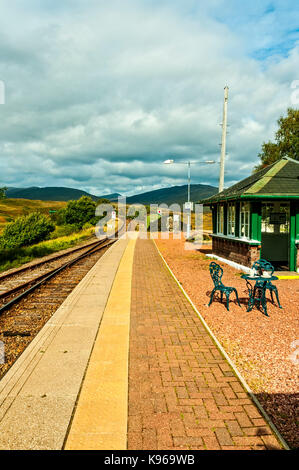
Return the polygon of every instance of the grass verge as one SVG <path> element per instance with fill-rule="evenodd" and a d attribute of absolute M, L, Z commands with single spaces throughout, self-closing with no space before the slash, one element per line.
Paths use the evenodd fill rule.
<path fill-rule="evenodd" d="M 85 240 L 91 238 L 94 233 L 94 226 L 74 234 L 57 238 L 56 239 L 44 241 L 34 245 L 11 250 L 6 250 L 0 253 L 0 272 L 21 266 L 21 265 L 42 257 L 74 246 Z"/>

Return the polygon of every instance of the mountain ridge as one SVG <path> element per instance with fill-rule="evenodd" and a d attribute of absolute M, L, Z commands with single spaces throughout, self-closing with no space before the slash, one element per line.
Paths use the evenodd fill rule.
<path fill-rule="evenodd" d="M 97 196 L 92 194 L 85 191 L 74 188 L 64 187 L 43 187 L 34 186 L 26 188 L 9 187 L 6 191 L 6 198 L 25 199 L 34 200 L 51 201 L 49 200 L 58 201 L 66 201 L 71 200 L 78 199 L 82 196 L 87 196 L 91 197 L 95 201 L 99 199 L 104 198 L 111 199 L 116 198 L 120 195 L 117 193 L 107 195 Z"/>
<path fill-rule="evenodd" d="M 88 196 L 96 201 L 102 198 L 108 199 L 112 202 L 116 202 L 120 194 L 115 193 L 98 196 L 89 193 L 85 191 L 73 188 L 63 187 L 42 187 L 32 186 L 34 187 L 23 188 L 9 187 L 6 192 L 7 198 L 22 199 L 49 201 L 65 201 L 78 199 L 82 196 Z M 176 203 L 182 205 L 187 199 L 187 185 L 183 185 L 157 189 L 126 197 L 127 204 L 134 204 L 138 203 L 147 205 L 150 204 L 160 204 L 164 203 L 168 205 Z M 190 184 L 191 201 L 196 202 L 207 197 L 209 197 L 217 193 L 218 189 L 213 186 L 202 184 Z"/>
<path fill-rule="evenodd" d="M 174 186 L 151 191 L 128 197 L 126 199 L 127 204 L 132 204 L 136 203 L 145 204 L 160 204 L 164 203 L 168 205 L 176 203 L 180 205 L 184 204 L 187 200 L 188 192 L 188 188 L 186 184 L 181 186 Z M 196 202 L 200 200 L 215 194 L 218 192 L 218 188 L 209 185 L 201 184 L 190 184 L 190 201 Z"/>

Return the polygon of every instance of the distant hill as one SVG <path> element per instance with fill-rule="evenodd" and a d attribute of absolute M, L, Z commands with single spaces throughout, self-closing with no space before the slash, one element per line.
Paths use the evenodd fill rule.
<path fill-rule="evenodd" d="M 164 203 L 168 205 L 175 203 L 182 205 L 187 199 L 187 184 L 182 186 L 175 186 L 151 191 L 128 197 L 126 200 L 127 204 L 141 203 L 146 205 L 151 204 L 159 204 Z M 196 202 L 204 198 L 208 197 L 217 193 L 218 192 L 218 188 L 212 186 L 201 184 L 192 184 L 190 187 L 191 201 Z"/>
<path fill-rule="evenodd" d="M 7 223 L 13 221 L 17 217 L 30 214 L 32 212 L 37 211 L 48 215 L 50 210 L 58 210 L 66 206 L 66 201 L 51 201 L 31 200 L 20 198 L 21 199 L 16 198 L 16 199 L 5 198 L 0 200 L 0 233 Z"/>
<path fill-rule="evenodd" d="M 117 201 L 118 199 L 118 197 L 122 196 L 119 193 L 113 193 L 111 194 L 100 196 L 100 198 L 107 199 L 109 199 L 111 201 Z"/>
<path fill-rule="evenodd" d="M 20 188 L 10 187 L 6 192 L 7 198 L 24 199 L 34 200 L 49 201 L 66 201 L 79 199 L 82 196 L 88 196 L 95 200 L 100 198 L 113 199 L 117 199 L 119 193 L 115 193 L 108 195 L 100 196 L 96 196 L 87 192 L 73 188 L 63 187 L 38 187 Z"/>
<path fill-rule="evenodd" d="M 79 199 L 83 195 L 91 197 L 95 201 L 101 198 L 109 199 L 111 201 L 116 201 L 120 193 L 114 193 L 106 195 L 97 196 L 79 189 L 64 187 L 36 187 L 22 188 L 10 187 L 6 192 L 6 198 L 46 201 L 66 201 Z M 141 203 L 142 204 L 159 204 L 164 203 L 168 205 L 175 203 L 182 205 L 187 199 L 187 185 L 181 186 L 173 186 L 143 193 L 128 197 L 126 199 L 127 204 Z M 218 189 L 212 186 L 201 184 L 191 184 L 191 201 L 196 202 L 204 198 L 209 197 L 217 193 Z"/>

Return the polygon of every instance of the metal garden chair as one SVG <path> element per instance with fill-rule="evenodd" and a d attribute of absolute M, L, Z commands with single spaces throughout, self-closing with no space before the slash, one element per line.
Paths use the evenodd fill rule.
<path fill-rule="evenodd" d="M 256 270 L 259 275 L 262 275 L 262 271 L 266 271 L 270 273 L 270 277 L 273 276 L 274 270 L 274 268 L 271 263 L 264 259 L 261 259 L 253 263 L 252 268 Z M 273 292 L 275 293 L 277 301 L 279 308 L 283 308 L 282 307 L 279 300 L 278 291 L 277 287 L 269 280 L 268 282 L 267 280 L 265 287 L 265 291 L 268 289 L 270 292 L 272 302 L 274 302 L 273 296 Z M 264 281 L 258 281 L 260 280 L 256 281 L 255 289 L 260 288 L 264 287 L 263 286 Z"/>
<path fill-rule="evenodd" d="M 239 307 L 240 305 L 238 294 L 236 288 L 232 287 L 225 286 L 221 281 L 223 273 L 223 269 L 217 263 L 213 262 L 211 262 L 209 266 L 210 273 L 214 284 L 214 287 L 211 294 L 210 299 L 208 306 L 210 306 L 213 301 L 214 295 L 216 291 L 220 291 L 221 297 L 221 303 L 223 299 L 223 294 L 227 295 L 226 296 L 226 307 L 228 311 L 229 309 L 229 297 L 232 292 L 235 292 L 236 297 Z"/>

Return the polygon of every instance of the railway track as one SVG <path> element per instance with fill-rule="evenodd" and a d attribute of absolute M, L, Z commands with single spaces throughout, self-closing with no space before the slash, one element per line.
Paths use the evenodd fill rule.
<path fill-rule="evenodd" d="M 0 315 L 8 308 L 43 283 L 63 270 L 85 257 L 100 250 L 108 244 L 111 244 L 111 241 L 104 239 L 105 240 L 98 241 L 90 247 L 84 249 L 80 254 L 74 256 L 73 252 L 67 257 L 68 259 L 63 258 L 63 260 L 57 263 L 57 259 L 50 266 L 47 261 L 32 272 L 30 268 L 28 272 L 25 271 L 26 274 L 22 273 L 21 278 L 18 275 L 17 278 L 9 279 L 8 288 L 0 290 Z M 77 252 L 79 250 L 73 250 Z"/>
<path fill-rule="evenodd" d="M 20 282 L 16 285 L 0 293 L 0 315 L 6 310 L 26 296 L 38 287 L 52 278 L 62 271 L 88 256 L 112 244 L 113 242 L 105 239 L 100 241 L 99 241 L 91 247 L 86 250 L 82 253 L 61 264 L 36 275 Z"/>
<path fill-rule="evenodd" d="M 81 251 L 82 253 L 90 248 L 99 244 L 99 239 L 90 243 L 78 246 L 71 249 L 65 250 L 61 253 L 59 252 L 31 263 L 9 271 L 0 274 L 0 298 L 7 291 L 17 286 L 22 283 L 47 272 L 52 268 L 58 267 L 65 262 L 74 259 Z"/>
<path fill-rule="evenodd" d="M 82 253 L 78 254 L 70 260 L 65 261 L 58 266 L 44 272 L 27 280 L 12 287 L 1 293 L 0 300 L 0 340 L 4 343 L 5 353 L 5 363 L 0 365 L 0 378 L 3 376 L 40 330 L 81 280 L 105 252 L 116 240 L 104 239 L 95 243 Z"/>

